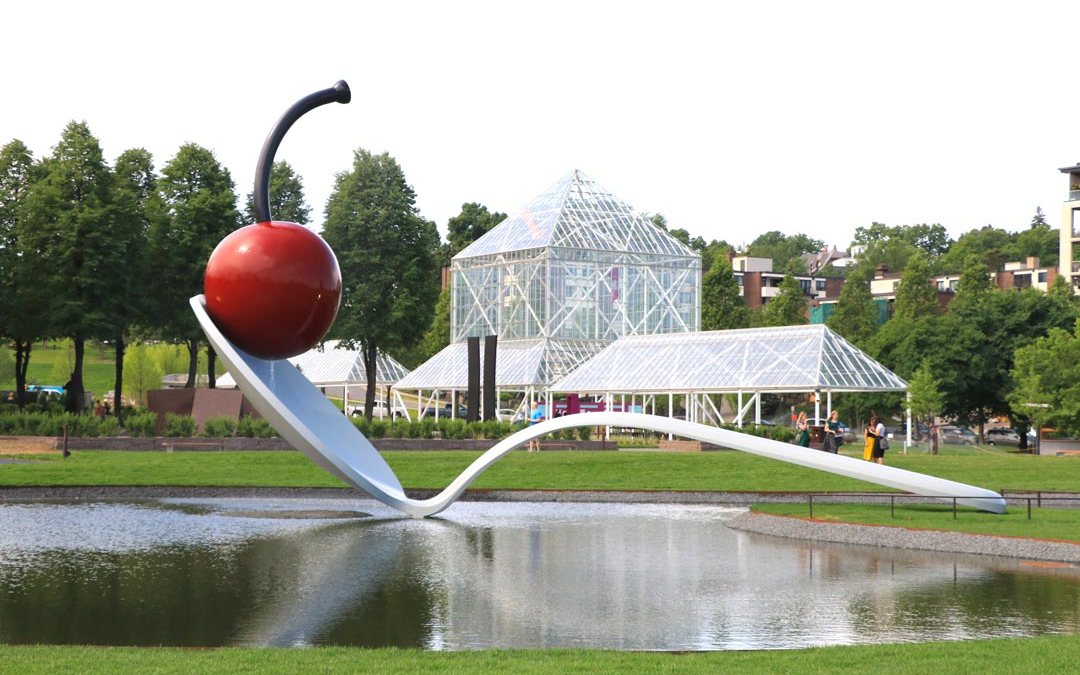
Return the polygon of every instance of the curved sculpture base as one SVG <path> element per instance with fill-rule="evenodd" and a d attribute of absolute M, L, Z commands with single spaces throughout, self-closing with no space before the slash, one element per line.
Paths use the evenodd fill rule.
<path fill-rule="evenodd" d="M 676 435 L 914 493 L 934 497 L 959 497 L 959 503 L 995 513 L 1005 513 L 1006 505 L 1000 494 L 970 485 L 727 430 L 669 418 L 634 413 L 606 412 L 577 414 L 552 419 L 514 433 L 481 455 L 442 492 L 427 500 L 408 499 L 396 475 L 367 438 L 287 360 L 267 361 L 243 352 L 223 336 L 206 313 L 203 295 L 193 297 L 190 303 L 208 339 L 254 407 L 290 443 L 327 471 L 376 499 L 416 518 L 436 514 L 451 505 L 476 477 L 504 455 L 534 438 L 566 428 L 607 425 L 638 428 Z"/>

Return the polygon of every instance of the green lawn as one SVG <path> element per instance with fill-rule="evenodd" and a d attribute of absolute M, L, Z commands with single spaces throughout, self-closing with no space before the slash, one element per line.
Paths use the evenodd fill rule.
<path fill-rule="evenodd" d="M 102 349 L 97 345 L 92 346 L 88 344 L 84 352 L 84 365 L 83 369 L 84 389 L 93 392 L 98 398 L 113 389 L 115 381 L 115 368 L 114 355 L 111 348 Z M 54 346 L 45 347 L 35 344 L 31 351 L 30 362 L 27 369 L 27 384 L 35 384 L 63 386 L 67 381 L 67 377 L 54 376 L 52 372 L 56 362 L 66 358 L 66 347 L 62 348 Z M 0 381 L 0 389 L 15 390 L 15 380 Z"/>
<path fill-rule="evenodd" d="M 1080 510 L 1072 509 L 1067 510 L 1032 507 L 1032 520 L 1028 520 L 1026 506 L 1014 506 L 1005 514 L 998 515 L 963 507 L 958 507 L 955 520 L 951 505 L 907 504 L 898 501 L 893 516 L 889 505 L 863 504 L 824 504 L 815 500 L 813 514 L 815 520 L 830 522 L 850 522 L 935 530 L 958 531 L 983 534 L 1069 541 L 1080 543 Z M 770 514 L 809 517 L 808 506 L 804 504 L 760 504 L 753 507 L 753 511 Z"/>
<path fill-rule="evenodd" d="M 473 484 L 474 488 L 543 489 L 762 491 L 846 491 L 885 490 L 874 485 L 739 452 L 680 453 L 637 452 L 552 452 L 537 453 L 514 452 L 499 461 Z M 297 452 L 148 452 L 84 451 L 62 460 L 56 455 L 29 456 L 36 463 L 0 465 L 0 486 L 107 485 L 245 486 L 338 486 L 342 484 Z M 1080 491 L 1080 459 L 994 453 L 973 455 L 896 455 L 888 459 L 892 465 L 997 490 L 1002 488 Z M 394 451 L 383 453 L 407 488 L 443 488 L 480 454 L 466 451 L 428 452 Z"/>
<path fill-rule="evenodd" d="M 281 674 L 345 672 L 398 673 L 639 673 L 815 673 L 923 675 L 927 673 L 1033 673 L 1044 674 L 1075 672 L 1080 656 L 1080 636 L 1058 636 L 1023 639 L 831 647 L 795 650 L 693 653 L 664 653 L 579 650 L 491 650 L 449 653 L 392 649 L 328 648 L 294 649 L 195 649 L 64 647 L 41 646 L 0 648 L 0 673 L 46 673 L 73 672 L 95 675 L 134 673 L 240 673 Z"/>

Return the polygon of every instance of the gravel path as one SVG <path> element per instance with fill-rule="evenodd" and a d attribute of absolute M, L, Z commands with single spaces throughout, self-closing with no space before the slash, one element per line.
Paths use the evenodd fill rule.
<path fill-rule="evenodd" d="M 887 526 L 828 523 L 800 518 L 745 512 L 726 522 L 730 528 L 746 532 L 798 539 L 848 544 L 942 552 L 987 555 L 1051 562 L 1080 563 L 1080 544 L 988 535 L 910 529 Z"/>

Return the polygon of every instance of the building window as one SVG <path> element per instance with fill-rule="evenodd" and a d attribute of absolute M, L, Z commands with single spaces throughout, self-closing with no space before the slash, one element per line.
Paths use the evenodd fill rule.
<path fill-rule="evenodd" d="M 1045 271 L 1042 271 L 1038 272 L 1038 282 L 1041 283 L 1045 283 L 1047 280 L 1047 274 Z"/>
<path fill-rule="evenodd" d="M 824 291 L 826 287 L 826 283 L 824 279 L 818 279 L 820 280 L 816 280 L 816 290 L 819 291 Z"/>
<path fill-rule="evenodd" d="M 800 279 L 799 282 L 801 290 L 805 294 L 810 294 L 811 283 L 809 279 Z"/>

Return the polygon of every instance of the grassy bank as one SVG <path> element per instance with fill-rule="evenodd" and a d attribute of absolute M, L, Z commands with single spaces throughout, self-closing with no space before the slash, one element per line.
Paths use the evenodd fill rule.
<path fill-rule="evenodd" d="M 237 649 L 195 650 L 152 648 L 34 647 L 0 647 L 0 671 L 13 673 L 79 672 L 88 674 L 159 673 L 281 673 L 289 675 L 299 672 L 455 673 L 585 673 L 608 672 L 703 673 L 729 672 L 750 673 L 807 672 L 856 674 L 863 673 L 1062 673 L 1074 671 L 1080 656 L 1080 636 L 1059 636 L 1024 639 L 833 647 L 783 651 L 684 653 L 680 654 L 575 650 L 513 651 L 496 650 L 446 653 L 388 649 L 324 648 L 304 649 Z"/>
<path fill-rule="evenodd" d="M 966 532 L 993 535 L 1069 541 L 1080 543 L 1080 509 L 1061 510 L 1049 508 L 1032 508 L 1032 519 L 1028 521 L 1026 506 L 1012 506 L 1007 513 L 998 515 L 960 507 L 954 520 L 951 505 L 897 504 L 894 517 L 888 505 L 848 504 L 823 504 L 815 501 L 813 515 L 815 520 L 829 522 L 848 522 L 911 528 Z M 763 504 L 754 506 L 753 511 L 770 514 L 809 518 L 807 504 Z"/>
<path fill-rule="evenodd" d="M 884 490 L 878 486 L 739 452 L 682 453 L 631 452 L 514 452 L 499 461 L 473 484 L 474 488 L 502 489 L 701 490 L 710 491 L 845 491 Z M 31 455 L 33 463 L 0 465 L 0 486 L 71 486 L 114 485 L 326 487 L 343 485 L 298 452 L 146 452 L 84 451 L 62 460 L 56 455 Z M 990 454 L 950 456 L 909 455 L 890 459 L 894 466 L 994 489 L 1002 488 L 1080 491 L 1080 459 L 996 453 Z M 480 454 L 472 451 L 430 452 L 402 451 L 383 454 L 408 488 L 443 488 Z"/>

